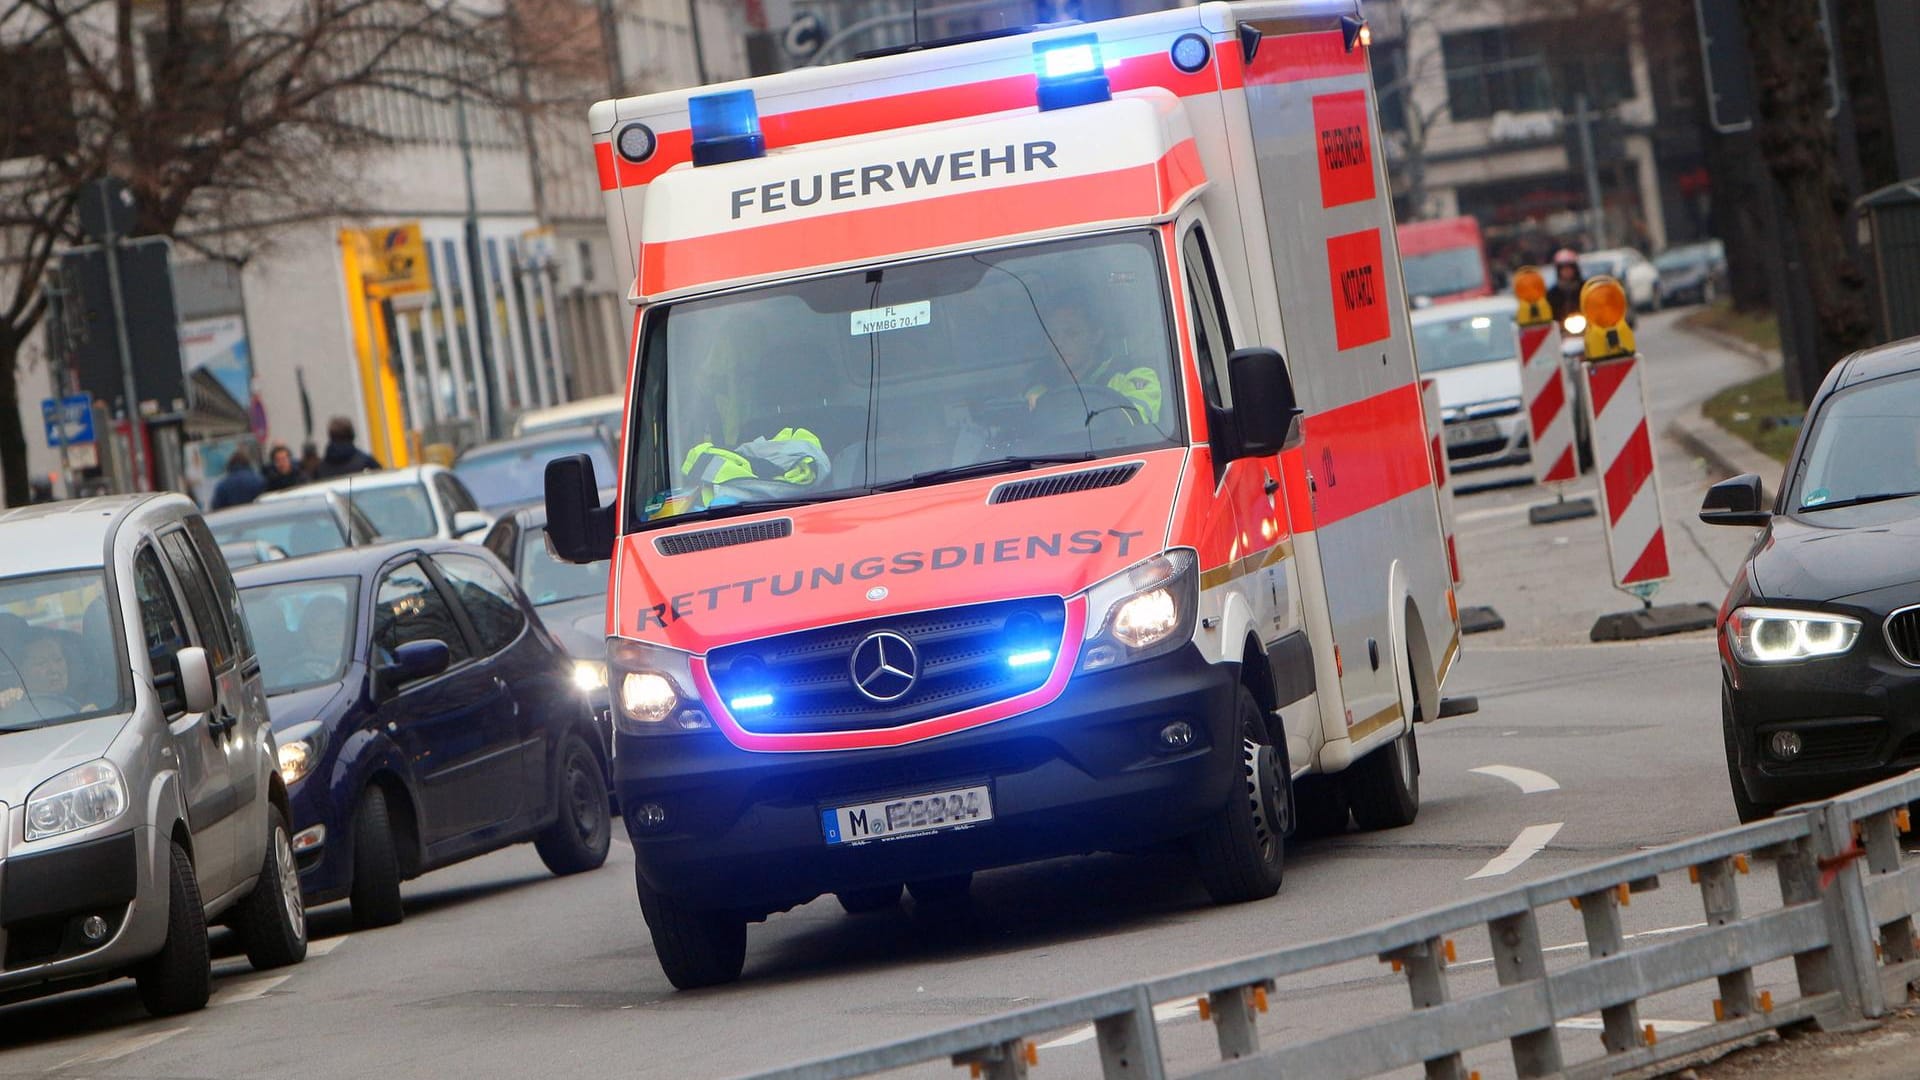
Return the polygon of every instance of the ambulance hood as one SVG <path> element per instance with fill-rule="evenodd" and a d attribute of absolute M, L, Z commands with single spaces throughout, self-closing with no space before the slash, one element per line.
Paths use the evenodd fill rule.
<path fill-rule="evenodd" d="M 1012 473 L 802 507 L 777 513 L 622 536 L 610 623 L 617 634 L 700 653 L 728 643 L 886 615 L 1036 595 L 1072 595 L 1161 550 L 1188 451 L 1167 449 L 1065 467 Z M 1138 471 L 1122 483 L 1081 491 L 990 504 L 996 486 L 1138 462 Z M 762 524 L 790 519 L 791 535 L 675 555 L 661 555 L 656 542 L 673 535 Z"/>

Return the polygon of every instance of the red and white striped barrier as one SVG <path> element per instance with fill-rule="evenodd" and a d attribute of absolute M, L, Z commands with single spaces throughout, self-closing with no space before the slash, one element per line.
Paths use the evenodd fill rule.
<path fill-rule="evenodd" d="M 1571 398 L 1553 323 L 1517 326 L 1522 369 L 1522 387 L 1528 420 L 1532 469 L 1535 482 L 1546 486 L 1578 480 L 1578 457 L 1575 446 L 1574 403 Z"/>
<path fill-rule="evenodd" d="M 1457 585 L 1463 580 L 1455 542 L 1454 513 L 1454 495 L 1451 485 L 1449 464 L 1446 451 L 1442 413 L 1436 381 L 1430 378 L 1423 378 L 1421 382 L 1422 400 L 1429 438 L 1429 448 L 1443 534 L 1452 581 Z"/>
<path fill-rule="evenodd" d="M 1601 481 L 1598 487 L 1610 562 L 1615 586 L 1646 596 L 1651 594 L 1645 587 L 1670 577 L 1670 563 L 1662 519 L 1661 494 L 1650 431 L 1640 356 L 1636 355 L 1582 364 L 1588 428 Z"/>

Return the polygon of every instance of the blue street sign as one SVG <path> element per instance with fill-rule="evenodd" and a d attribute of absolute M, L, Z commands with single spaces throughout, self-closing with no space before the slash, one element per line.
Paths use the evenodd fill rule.
<path fill-rule="evenodd" d="M 63 402 L 65 434 L 65 443 L 70 446 L 78 444 L 91 443 L 95 440 L 91 396 L 84 394 L 67 396 Z M 56 404 L 52 398 L 42 400 L 42 410 L 48 447 L 58 448 L 61 444 L 61 433 L 56 428 Z"/>

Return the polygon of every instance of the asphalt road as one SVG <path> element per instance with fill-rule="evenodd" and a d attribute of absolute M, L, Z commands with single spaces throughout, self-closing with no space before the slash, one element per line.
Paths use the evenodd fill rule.
<path fill-rule="evenodd" d="M 392 930 L 351 934 L 342 905 L 313 912 L 314 952 L 302 967 L 253 974 L 223 935 L 214 1003 L 202 1014 L 147 1021 L 127 982 L 0 1009 L 0 1077 L 185 1078 L 580 1075 L 679 1078 L 736 1074 L 931 1029 L 1042 1000 L 1324 937 L 1531 878 L 1734 824 L 1720 745 L 1714 646 L 1708 633 L 1619 646 L 1586 643 L 1593 618 L 1637 603 L 1611 589 L 1597 520 L 1531 528 L 1524 508 L 1547 497 L 1535 487 L 1507 487 L 1459 497 L 1459 543 L 1467 578 L 1462 601 L 1497 607 L 1509 628 L 1470 639 L 1448 692 L 1478 694 L 1481 712 L 1421 729 L 1423 809 L 1412 827 L 1293 845 L 1284 890 L 1268 902 L 1214 909 L 1179 858 L 1106 856 L 1061 861 L 979 875 L 971 917 L 949 924 L 911 908 L 854 919 L 829 898 L 751 928 L 746 979 L 734 987 L 676 994 L 659 972 L 633 895 L 630 850 L 620 842 L 603 871 L 554 881 L 526 846 L 444 871 L 408 886 L 408 921 Z M 1659 450 L 1676 574 L 1657 601 L 1718 603 L 1749 536 L 1699 525 L 1693 514 L 1710 476 L 1663 438 Z M 1261 1027 L 1269 1039 L 1295 1038 L 1405 1004 L 1405 985 L 1380 965 L 1353 965 L 1281 987 Z M 1752 361 L 1677 332 L 1666 314 L 1642 323 L 1656 423 L 1755 370 Z M 1627 930 L 1653 934 L 1699 923 L 1697 895 L 1672 887 L 1634 898 Z M 1208 1061 L 1213 1036 L 1188 1003 L 1162 1009 L 1168 1054 L 1191 1067 Z M 1096 1060 L 1088 1031 L 1065 1031 L 1046 1039 L 1037 1076 L 1087 1076 Z M 1643 1016 L 1668 1031 L 1707 1016 L 1698 994 L 1655 1003 Z M 1543 914 L 1542 931 L 1558 958 L 1577 956 L 1577 915 Z M 1461 941 L 1461 988 L 1492 977 L 1484 941 Z M 1505 1071 L 1497 1047 L 1476 1063 L 1490 1080 Z M 1597 1051 L 1599 1037 L 1568 1033 L 1570 1053 Z"/>

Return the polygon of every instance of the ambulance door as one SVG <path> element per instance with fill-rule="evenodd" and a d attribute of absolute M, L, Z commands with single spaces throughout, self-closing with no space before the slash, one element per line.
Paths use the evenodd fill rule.
<path fill-rule="evenodd" d="M 1311 652 L 1301 627 L 1287 506 L 1278 456 L 1240 458 L 1216 470 L 1214 499 L 1231 510 L 1236 539 L 1224 565 L 1215 568 L 1203 586 L 1234 592 L 1248 605 L 1252 628 L 1275 670 L 1276 694 L 1287 732 L 1289 760 L 1297 769 L 1311 762 L 1320 740 L 1321 725 L 1315 707 L 1288 708 L 1310 697 L 1312 688 Z M 1196 362 L 1209 405 L 1231 407 L 1228 357 L 1235 348 L 1254 345 L 1242 337 L 1250 323 L 1241 319 L 1230 289 L 1220 276 L 1204 217 L 1192 208 L 1177 221 L 1180 273 Z"/>

